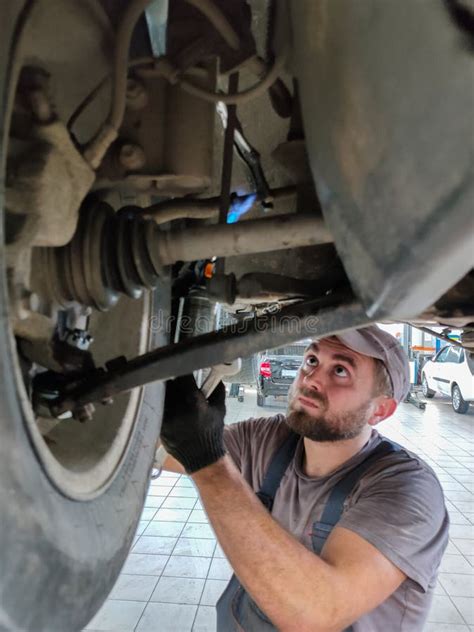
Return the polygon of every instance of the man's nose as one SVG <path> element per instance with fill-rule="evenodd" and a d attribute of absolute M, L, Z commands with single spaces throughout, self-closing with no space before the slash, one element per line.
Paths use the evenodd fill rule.
<path fill-rule="evenodd" d="M 303 385 L 309 388 L 319 391 L 323 391 L 323 385 L 322 372 L 319 366 L 314 366 L 304 372 L 303 377 Z"/>

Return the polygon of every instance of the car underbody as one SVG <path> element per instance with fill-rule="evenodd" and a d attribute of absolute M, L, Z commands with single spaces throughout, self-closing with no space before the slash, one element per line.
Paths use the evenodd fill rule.
<path fill-rule="evenodd" d="M 268 345 L 264 329 L 280 344 L 310 335 L 324 335 L 377 320 L 399 319 L 464 328 L 466 345 L 472 340 L 472 232 L 472 163 L 468 138 L 456 145 L 449 112 L 435 112 L 449 129 L 434 136 L 436 120 L 427 120 L 422 140 L 407 137 L 416 121 L 396 104 L 383 111 L 385 85 L 373 60 L 366 60 L 372 44 L 345 40 L 347 67 L 332 67 L 331 47 L 347 18 L 325 3 L 299 3 L 291 8 L 293 32 L 288 27 L 285 4 L 256 3 L 252 13 L 246 3 L 221 3 L 210 17 L 199 2 L 171 2 L 156 28 L 158 6 L 142 2 L 131 2 L 122 15 L 101 10 L 96 2 L 56 4 L 56 24 L 65 34 L 75 28 L 75 46 L 54 44 L 47 22 L 52 3 L 34 3 L 26 14 L 13 59 L 17 82 L 12 105 L 7 167 L 6 236 L 13 328 L 26 358 L 59 375 L 58 400 L 49 408 L 60 414 L 154 379 L 164 379 L 260 350 Z M 241 332 L 230 330 L 173 346 L 126 363 L 115 359 L 106 370 L 94 370 L 85 323 L 92 312 L 113 310 L 122 294 L 136 300 L 155 287 L 159 277 L 175 281 L 174 299 L 184 299 L 194 292 L 242 317 L 262 316 L 259 324 L 246 322 Z M 437 46 L 443 64 L 438 81 L 450 79 L 448 104 L 469 115 L 473 91 L 460 91 L 463 72 L 472 61 L 467 51 L 458 58 L 455 76 L 449 77 L 451 59 Z M 444 6 L 427 17 L 441 26 L 451 48 L 463 47 L 462 35 Z M 312 65 L 304 22 L 319 23 L 328 46 Z M 433 79 L 427 67 L 419 67 L 419 86 L 410 85 L 410 108 L 415 111 Z M 332 77 L 332 92 L 341 91 L 333 120 L 324 109 L 332 106 L 336 95 L 320 95 L 324 72 Z M 443 165 L 420 163 L 419 154 L 429 155 L 431 143 L 443 156 Z M 120 22 L 113 52 L 105 46 L 114 20 Z M 240 223 L 227 221 L 245 206 L 249 211 Z M 368 10 L 351 9 L 363 27 Z M 67 363 L 74 365 L 73 380 L 64 379 Z M 379 24 L 380 36 L 393 16 L 387 15 Z M 417 60 L 427 64 L 428 41 Z M 285 319 L 298 321 L 298 327 L 280 327 Z M 457 151 L 455 165 L 442 151 Z M 265 39 L 266 60 L 256 52 Z M 258 94 L 247 87 L 257 77 Z M 379 102 L 372 101 L 374 88 L 379 89 Z M 391 66 L 395 85 L 398 68 Z M 59 320 L 69 323 L 60 332 Z M 314 329 L 311 317 L 319 317 Z"/>

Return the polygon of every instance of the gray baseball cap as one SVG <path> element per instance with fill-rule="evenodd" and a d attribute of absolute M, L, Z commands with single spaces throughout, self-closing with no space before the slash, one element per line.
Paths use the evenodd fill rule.
<path fill-rule="evenodd" d="M 404 400 L 410 388 L 410 373 L 408 359 L 406 354 L 397 339 L 387 332 L 374 325 L 359 329 L 351 330 L 334 336 L 346 346 L 354 351 L 370 357 L 377 358 L 383 362 L 391 379 L 393 393 L 393 397 L 398 403 Z"/>

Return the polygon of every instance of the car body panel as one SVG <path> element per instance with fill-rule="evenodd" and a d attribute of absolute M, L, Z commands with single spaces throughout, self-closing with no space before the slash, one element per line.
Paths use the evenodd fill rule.
<path fill-rule="evenodd" d="M 467 357 L 468 353 L 463 348 L 447 345 L 440 350 L 434 358 L 426 363 L 423 368 L 423 374 L 426 378 L 428 385 L 430 389 L 443 395 L 451 396 L 453 384 L 457 384 L 461 391 L 462 396 L 465 401 L 474 401 L 474 360 Z"/>

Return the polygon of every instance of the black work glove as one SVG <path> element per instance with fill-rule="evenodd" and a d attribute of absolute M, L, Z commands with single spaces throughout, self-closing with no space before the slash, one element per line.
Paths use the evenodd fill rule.
<path fill-rule="evenodd" d="M 221 381 L 207 400 L 197 386 L 192 374 L 167 381 L 163 421 L 161 431 L 161 440 L 167 452 L 181 463 L 188 473 L 193 473 L 215 462 L 225 454 L 223 439 L 225 408 L 225 387 Z"/>

